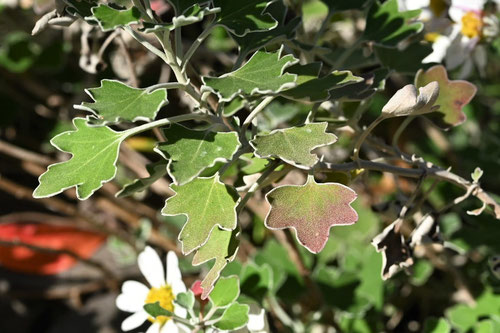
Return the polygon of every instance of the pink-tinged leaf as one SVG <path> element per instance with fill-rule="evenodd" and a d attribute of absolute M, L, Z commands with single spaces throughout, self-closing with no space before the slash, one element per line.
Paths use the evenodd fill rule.
<path fill-rule="evenodd" d="M 347 186 L 337 183 L 316 183 L 313 177 L 309 176 L 305 185 L 284 185 L 271 190 L 266 196 L 266 200 L 271 204 L 271 208 L 265 220 L 265 225 L 271 229 L 294 228 L 298 241 L 311 252 L 316 253 L 321 252 L 328 239 L 331 226 L 354 224 L 358 218 L 356 211 L 350 205 L 357 197 L 355 192 Z"/>
<path fill-rule="evenodd" d="M 422 87 L 433 81 L 439 82 L 439 96 L 435 104 L 440 106 L 436 113 L 429 115 L 434 119 L 438 125 L 446 129 L 455 126 L 459 125 L 466 120 L 466 116 L 461 109 L 470 102 L 475 95 L 477 90 L 476 85 L 464 80 L 449 80 L 445 67 L 441 65 L 436 65 L 425 71 L 421 70 L 416 74 L 415 84 L 417 88 Z M 434 117 L 434 115 L 439 115 L 439 117 Z"/>

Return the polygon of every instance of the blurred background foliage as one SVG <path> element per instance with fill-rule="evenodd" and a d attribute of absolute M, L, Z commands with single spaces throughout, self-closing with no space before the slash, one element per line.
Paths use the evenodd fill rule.
<path fill-rule="evenodd" d="M 223 275 L 238 274 L 241 280 L 242 297 L 256 300 L 277 310 L 268 318 L 274 331 L 327 332 L 327 326 L 343 332 L 447 332 L 451 331 L 500 332 L 500 276 L 494 272 L 494 255 L 500 255 L 500 224 L 490 213 L 472 217 L 465 212 L 479 207 L 477 200 L 469 199 L 437 216 L 444 240 L 444 246 L 430 245 L 414 252 L 415 265 L 384 282 L 380 275 L 382 257 L 369 242 L 386 225 L 394 220 L 401 197 L 410 194 L 416 185 L 406 179 L 374 172 L 361 174 L 352 185 L 359 195 L 354 205 L 360 220 L 353 226 L 335 228 L 324 250 L 316 257 L 299 246 L 294 253 L 286 247 L 288 234 L 275 235 L 264 227 L 262 209 L 257 198 L 242 218 L 242 243 L 238 258 L 223 271 Z M 53 226 L 54 243 L 62 236 L 56 227 L 63 225 L 106 234 L 101 249 L 81 255 L 108 263 L 116 281 L 140 276 L 134 264 L 136 254 L 152 236 L 163 249 L 171 245 L 184 221 L 180 218 L 164 218 L 156 214 L 169 193 L 163 182 L 131 199 L 117 199 L 112 196 L 120 187 L 145 173 L 144 163 L 159 159 L 152 151 L 152 139 L 146 136 L 130 140 L 120 161 L 118 179 L 86 202 L 77 201 L 72 191 L 60 199 L 31 200 L 31 192 L 49 160 L 60 155 L 48 142 L 54 135 L 71 128 L 70 120 L 79 113 L 72 106 L 88 99 L 83 89 L 97 86 L 102 78 L 127 79 L 127 61 L 116 42 L 103 53 L 102 62 L 93 63 L 82 50 L 84 23 L 76 22 L 66 29 L 47 29 L 32 37 L 31 31 L 40 15 L 52 7 L 51 1 L 4 1 L 0 2 L 0 220 L 2 224 L 23 223 L 41 223 Z M 39 261 L 40 270 L 29 274 L 22 268 L 9 266 L 9 259 L 2 254 L 0 272 L 0 332 L 116 332 L 123 315 L 113 308 L 117 289 L 90 266 L 82 263 L 62 267 L 55 276 L 43 273 L 44 261 Z M 498 36 L 486 44 L 488 62 L 482 76 L 476 69 L 467 79 L 479 88 L 473 102 L 465 108 L 467 122 L 444 133 L 424 119 L 416 119 L 401 137 L 400 148 L 443 167 L 451 166 L 453 172 L 466 178 L 479 166 L 484 172 L 480 184 L 489 193 L 500 193 L 500 179 L 497 174 L 500 162 L 500 40 Z M 413 81 L 415 70 L 424 67 L 419 61 L 430 52 L 430 44 L 423 44 L 413 52 L 388 49 L 375 53 L 369 47 L 347 59 L 345 66 L 362 73 L 376 69 L 378 62 L 397 69 L 387 77 L 384 90 L 379 90 L 371 99 L 361 124 L 368 124 L 378 116 L 382 107 L 398 88 Z M 237 45 L 223 29 L 216 29 L 193 61 L 198 72 L 207 73 L 231 67 L 237 55 Z M 324 57 L 336 57 L 335 52 L 341 52 L 343 39 L 353 39 L 363 19 L 363 11 L 342 11 L 334 14 L 329 22 L 330 28 L 319 43 L 324 49 Z M 310 107 L 277 98 L 260 117 L 259 122 L 265 130 L 296 123 L 307 115 Z M 132 40 L 125 40 L 142 86 L 155 83 L 159 79 L 168 80 L 169 71 Z M 303 15 L 304 36 L 314 36 L 329 11 L 326 3 L 313 1 L 290 1 Z M 426 204 L 436 210 L 464 193 L 461 189 L 441 182 L 431 193 Z M 375 134 L 389 143 L 402 120 L 392 118 L 376 128 Z M 207 267 L 192 267 L 188 257 L 180 263 L 187 282 L 193 282 Z M 103 32 L 91 31 L 85 36 L 88 49 L 99 49 L 106 37 Z M 335 160 L 344 160 L 346 148 L 352 143 L 346 134 L 332 153 Z M 162 112 L 176 113 L 187 105 L 175 94 Z M 202 29 L 200 24 L 182 30 L 186 40 L 193 40 Z M 325 113 L 333 129 L 343 124 Z M 243 169 L 257 166 L 250 160 L 236 167 Z M 357 107 L 356 102 L 345 102 L 346 115 L 350 106 Z M 432 180 L 425 180 L 422 188 L 434 186 Z M 338 175 L 335 181 L 348 182 L 345 175 Z M 304 175 L 291 173 L 299 184 Z M 458 78 L 457 70 L 449 72 L 450 78 Z M 225 177 L 235 177 L 236 172 L 227 172 Z M 297 251 L 301 258 L 290 257 Z M 299 320 L 290 325 L 291 318 Z"/>

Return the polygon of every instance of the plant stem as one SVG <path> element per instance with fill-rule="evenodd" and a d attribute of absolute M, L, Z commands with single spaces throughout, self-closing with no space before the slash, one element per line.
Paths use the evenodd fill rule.
<path fill-rule="evenodd" d="M 383 120 L 387 117 L 381 114 L 376 120 L 371 123 L 369 127 L 365 130 L 363 132 L 356 142 L 353 153 L 353 158 L 354 162 L 359 160 L 359 156 L 360 148 L 362 144 L 371 131 Z"/>
<path fill-rule="evenodd" d="M 122 28 L 126 31 L 135 39 L 141 44 L 153 53 L 159 57 L 168 64 L 168 60 L 164 52 L 163 52 L 154 46 L 148 41 L 145 39 L 133 29 L 127 26 L 126 26 Z"/>
<path fill-rule="evenodd" d="M 254 118 L 276 97 L 274 96 L 268 96 L 261 101 L 259 105 L 257 105 L 247 117 L 243 123 L 242 128 L 242 133 L 244 133 L 251 123 Z"/>
<path fill-rule="evenodd" d="M 327 15 L 324 20 L 323 20 L 319 30 L 318 31 L 315 36 L 313 41 L 312 45 L 316 45 L 320 38 L 324 33 L 330 22 L 332 17 L 333 17 L 334 13 L 332 10 L 329 10 Z"/>
<path fill-rule="evenodd" d="M 150 92 L 155 90 L 164 88 L 165 89 L 183 89 L 187 86 L 178 82 L 168 82 L 166 83 L 161 83 L 154 85 L 150 86 L 146 88 L 146 92 Z"/>
<path fill-rule="evenodd" d="M 392 144 L 393 147 L 397 149 L 397 145 L 400 137 L 403 132 L 407 127 L 415 118 L 417 116 L 410 116 L 406 118 L 405 118 L 396 131 L 393 137 Z"/>
<path fill-rule="evenodd" d="M 123 134 L 126 138 L 143 132 L 149 130 L 162 126 L 189 120 L 199 120 L 203 121 L 212 122 L 212 117 L 205 114 L 194 113 L 188 114 L 171 117 L 162 119 L 148 123 L 144 124 L 140 126 L 123 131 Z"/>
<path fill-rule="evenodd" d="M 212 23 L 198 36 L 198 37 L 193 43 L 190 47 L 186 53 L 182 62 L 182 63 L 181 67 L 184 71 L 190 59 L 196 51 L 198 48 L 203 42 L 210 34 L 213 29 L 216 25 Z"/>

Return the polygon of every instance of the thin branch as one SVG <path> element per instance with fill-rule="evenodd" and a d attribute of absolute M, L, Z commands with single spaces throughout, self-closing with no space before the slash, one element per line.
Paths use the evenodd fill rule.
<path fill-rule="evenodd" d="M 242 133 L 245 133 L 246 129 L 248 128 L 252 121 L 267 105 L 271 103 L 271 101 L 276 97 L 274 96 L 269 96 L 265 98 L 251 111 L 251 112 L 244 121 L 242 127 Z"/>

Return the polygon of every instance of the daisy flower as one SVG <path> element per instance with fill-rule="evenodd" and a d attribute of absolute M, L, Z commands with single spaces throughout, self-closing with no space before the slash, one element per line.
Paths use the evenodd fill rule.
<path fill-rule="evenodd" d="M 121 327 L 123 331 L 130 331 L 140 326 L 148 319 L 152 324 L 148 329 L 146 333 L 164 333 L 189 332 L 188 328 L 182 324 L 174 322 L 172 318 L 165 316 L 159 316 L 153 319 L 143 308 L 144 304 L 159 302 L 161 307 L 173 313 L 180 318 L 187 318 L 187 312 L 184 308 L 174 305 L 174 301 L 177 295 L 182 292 L 186 292 L 186 287 L 182 279 L 178 264 L 178 258 L 174 252 L 168 252 L 166 260 L 166 279 L 164 268 L 160 258 L 156 252 L 151 247 L 147 246 L 138 256 L 138 264 L 139 268 L 146 279 L 150 287 L 136 281 L 125 281 L 122 287 L 122 293 L 116 298 L 116 305 L 120 310 L 133 313 L 123 321 Z"/>

